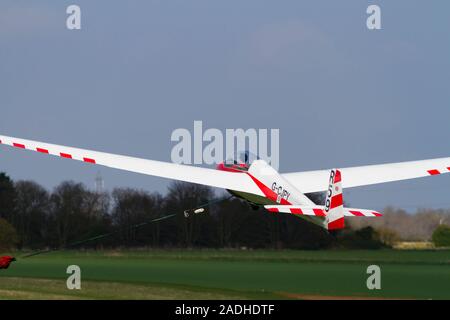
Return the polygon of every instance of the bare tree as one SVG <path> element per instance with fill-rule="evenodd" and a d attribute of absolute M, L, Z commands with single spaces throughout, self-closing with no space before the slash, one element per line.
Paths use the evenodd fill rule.
<path fill-rule="evenodd" d="M 15 209 L 14 211 L 16 216 L 16 227 L 19 237 L 19 247 L 29 247 L 33 248 L 41 246 L 45 243 L 45 239 L 49 232 L 48 227 L 49 193 L 45 189 L 36 183 L 31 181 L 18 181 L 15 185 L 17 199 Z"/>
<path fill-rule="evenodd" d="M 162 200 L 161 196 L 158 194 L 149 194 L 148 192 L 135 190 L 133 189 L 126 188 L 122 189 L 115 189 L 112 194 L 114 205 L 112 213 L 113 224 L 120 230 L 121 240 L 124 243 L 130 245 L 138 245 L 149 244 L 149 237 L 145 235 L 149 233 L 153 243 L 158 243 L 159 229 L 152 229 L 150 225 L 148 228 L 136 228 L 137 225 L 150 221 L 160 215 Z"/>
<path fill-rule="evenodd" d="M 183 212 L 188 209 L 192 209 L 209 202 L 213 200 L 214 194 L 211 188 L 201 185 L 193 184 L 182 182 L 174 182 L 169 187 L 169 191 L 166 197 L 166 206 L 169 212 L 175 212 L 180 214 L 177 217 L 177 230 L 179 242 L 189 247 L 193 245 L 200 237 L 201 222 L 209 218 L 204 215 L 192 215 L 187 219 L 184 217 Z"/>
<path fill-rule="evenodd" d="M 389 207 L 383 210 L 383 217 L 368 219 L 355 218 L 349 219 L 349 220 L 353 228 L 359 228 L 367 226 L 371 226 L 379 230 L 389 230 L 396 233 L 400 240 L 413 241 L 426 241 L 430 240 L 433 232 L 439 224 L 443 223 L 443 221 L 450 220 L 450 210 L 421 209 L 414 213 L 407 213 L 405 210 Z"/>
<path fill-rule="evenodd" d="M 58 246 L 66 246 L 70 242 L 79 240 L 93 235 L 94 226 L 100 223 L 107 218 L 107 211 L 109 199 L 106 195 L 92 192 L 88 190 L 81 184 L 68 181 L 70 182 L 64 182 L 55 188 L 50 198 L 50 222 L 52 223 L 56 237 L 56 242 Z"/>

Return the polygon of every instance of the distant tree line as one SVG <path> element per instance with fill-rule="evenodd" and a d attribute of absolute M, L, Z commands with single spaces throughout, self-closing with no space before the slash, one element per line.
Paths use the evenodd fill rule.
<path fill-rule="evenodd" d="M 388 207 L 383 210 L 383 217 L 372 219 L 354 219 L 350 220 L 351 226 L 356 229 L 367 227 L 371 227 L 377 230 L 381 239 L 385 242 L 390 243 L 397 241 L 432 241 L 436 244 L 440 244 L 440 242 L 436 243 L 433 239 L 433 233 L 441 226 L 446 226 L 450 225 L 450 210 L 442 209 L 420 209 L 413 214 L 409 213 L 402 209 Z"/>
<path fill-rule="evenodd" d="M 292 215 L 270 213 L 264 209 L 254 209 L 245 202 L 235 198 L 219 202 L 220 198 L 210 188 L 199 185 L 175 182 L 169 186 L 167 195 L 128 188 L 117 188 L 110 192 L 97 193 L 88 189 L 82 184 L 70 181 L 63 182 L 50 192 L 33 181 L 12 181 L 5 173 L 0 173 L 0 251 L 14 247 L 19 249 L 32 250 L 47 248 L 97 248 L 142 247 L 165 248 L 180 247 L 219 248 L 314 249 L 337 247 L 352 248 L 380 248 L 390 244 L 382 239 L 382 235 L 369 226 L 355 230 L 349 228 L 337 233 L 329 233 L 322 228 Z M 185 218 L 184 211 L 212 201 L 203 214 L 191 214 L 189 218 Z M 135 226 L 169 214 L 177 214 L 173 218 L 136 228 Z M 76 244 L 80 241 L 111 233 L 111 235 L 97 240 Z M 310 194 L 311 198 L 319 203 L 323 202 L 323 194 Z"/>

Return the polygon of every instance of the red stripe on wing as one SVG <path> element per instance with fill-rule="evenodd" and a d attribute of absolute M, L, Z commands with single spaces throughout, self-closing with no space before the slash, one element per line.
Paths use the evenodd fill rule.
<path fill-rule="evenodd" d="M 94 159 L 88 158 L 83 158 L 83 161 L 89 163 L 96 164 L 96 161 Z"/>
<path fill-rule="evenodd" d="M 14 143 L 13 142 L 13 146 L 19 148 L 25 149 L 25 145 L 24 144 Z"/>
<path fill-rule="evenodd" d="M 72 155 L 71 154 L 61 153 L 60 152 L 60 156 L 63 158 L 72 159 Z"/>
<path fill-rule="evenodd" d="M 41 153 L 48 154 L 49 154 L 49 151 L 46 149 L 40 148 L 36 148 L 36 151 Z"/>
<path fill-rule="evenodd" d="M 441 173 L 439 172 L 441 171 L 434 169 L 426 171 L 431 175 L 438 175 Z"/>
<path fill-rule="evenodd" d="M 381 213 L 376 212 L 372 212 L 374 216 L 379 217 L 383 216 L 382 215 Z"/>

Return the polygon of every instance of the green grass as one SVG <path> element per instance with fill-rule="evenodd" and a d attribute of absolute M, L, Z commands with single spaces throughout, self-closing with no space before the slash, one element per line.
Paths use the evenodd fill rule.
<path fill-rule="evenodd" d="M 41 299 L 52 300 L 56 299 L 60 300 L 85 299 L 118 299 L 122 298 L 131 299 L 185 299 L 189 296 L 189 299 L 248 299 L 253 297 L 232 292 L 208 290 L 195 290 L 178 286 L 171 287 L 169 286 L 146 285 L 112 282 L 90 281 L 82 281 L 82 291 L 72 290 L 67 290 L 64 279 L 44 279 L 3 277 L 0 286 L 0 297 L 3 299 Z"/>
<path fill-rule="evenodd" d="M 0 270 L 0 298 L 15 298 L 10 292 L 18 291 L 16 298 L 31 298 L 42 292 L 51 297 L 110 299 L 118 298 L 141 299 L 165 299 L 169 298 L 182 299 L 264 299 L 311 296 L 348 296 L 378 298 L 450 299 L 450 251 L 401 251 L 391 250 L 369 251 L 257 251 L 171 250 L 167 251 L 157 250 L 155 251 L 56 252 L 19 260 L 8 270 Z M 79 291 L 70 291 L 65 288 L 66 268 L 72 264 L 80 265 L 82 272 L 83 289 Z M 380 265 L 382 272 L 382 290 L 369 291 L 366 287 L 366 267 L 371 264 Z M 53 281 L 40 285 L 35 285 L 39 279 L 50 279 Z M 18 285 L 20 279 L 23 287 Z M 120 290 L 112 288 L 124 288 Z"/>

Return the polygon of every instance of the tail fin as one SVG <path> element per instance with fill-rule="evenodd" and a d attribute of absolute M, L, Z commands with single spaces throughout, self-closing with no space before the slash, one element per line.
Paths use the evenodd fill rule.
<path fill-rule="evenodd" d="M 337 169 L 333 169 L 330 174 L 329 185 L 324 209 L 326 215 L 324 223 L 327 230 L 333 230 L 340 229 L 344 228 L 344 212 L 343 201 L 342 184 L 342 180 L 341 171 Z"/>

